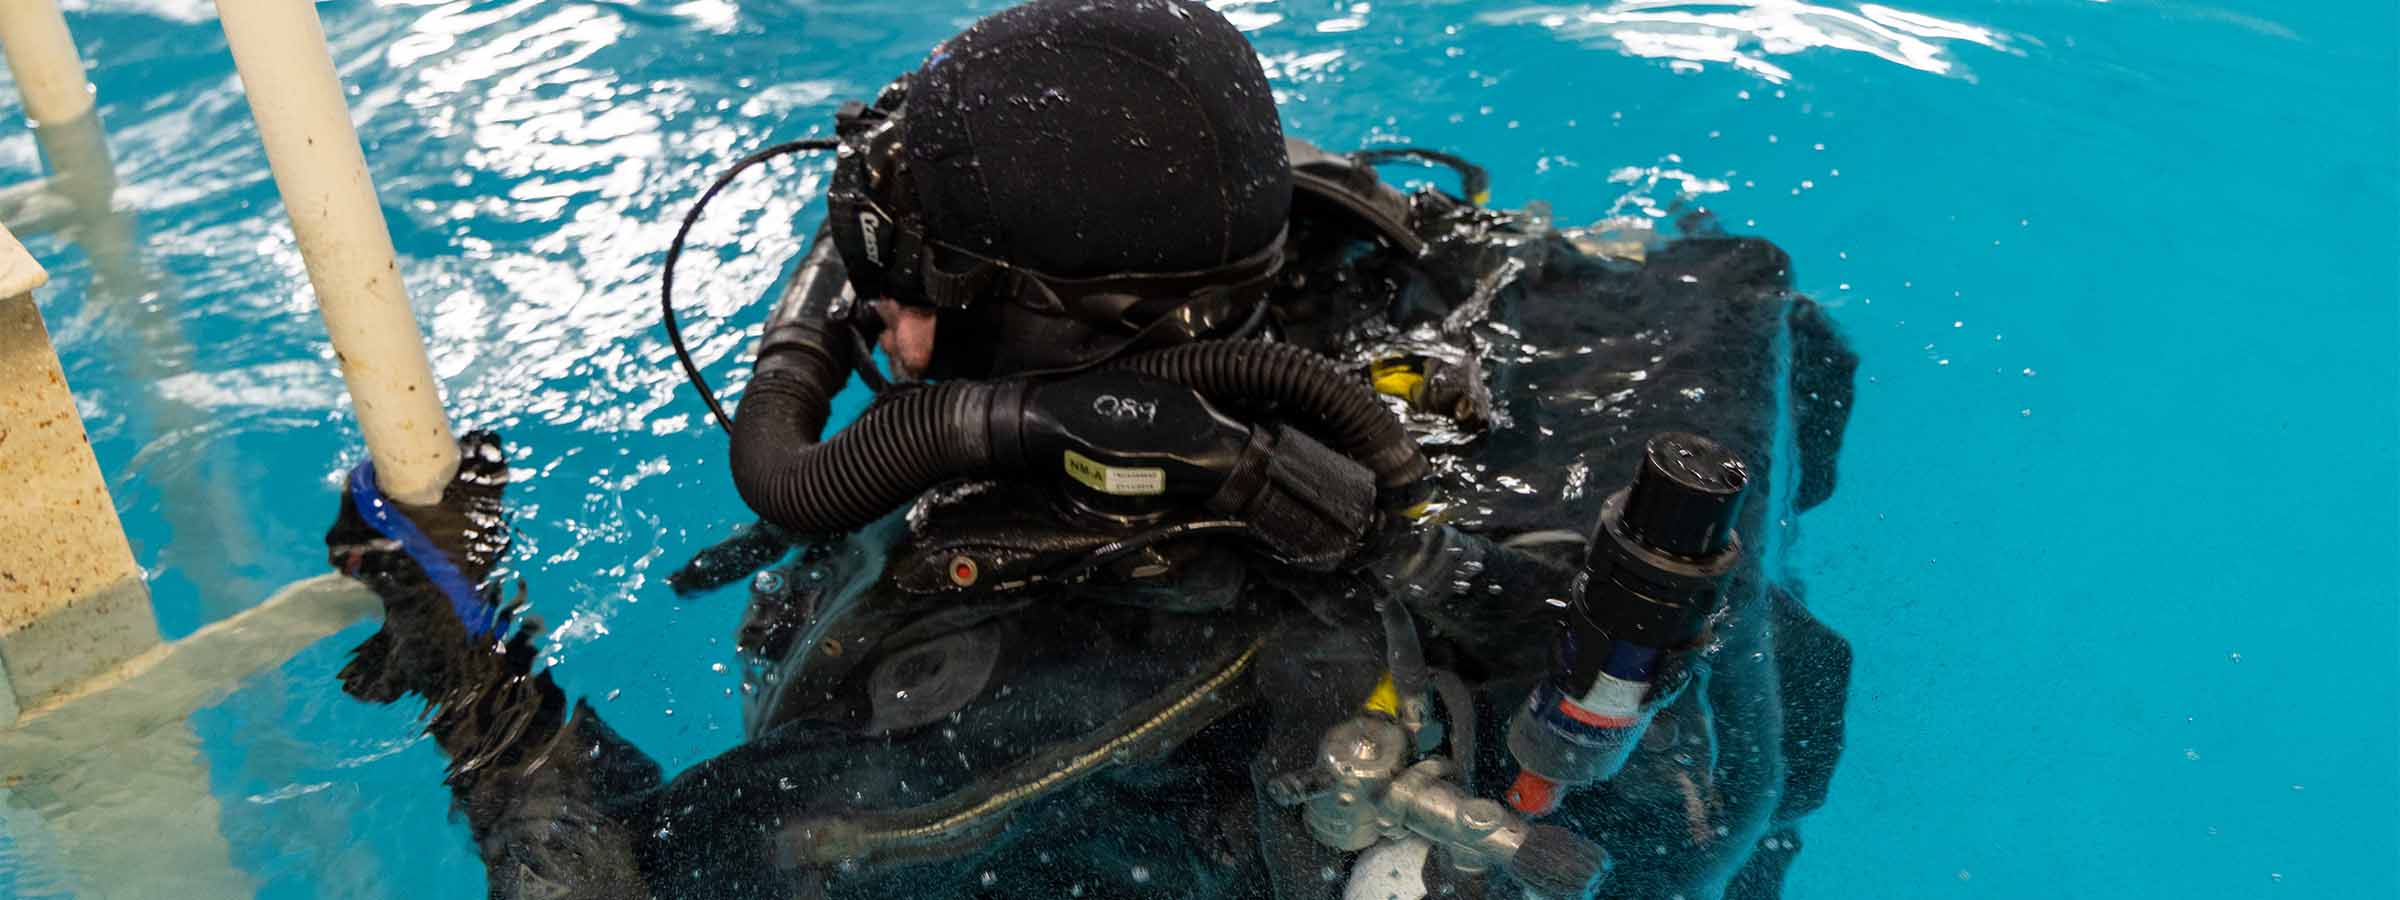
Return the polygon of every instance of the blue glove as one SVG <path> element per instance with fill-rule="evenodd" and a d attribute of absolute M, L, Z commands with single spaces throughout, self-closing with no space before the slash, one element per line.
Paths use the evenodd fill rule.
<path fill-rule="evenodd" d="M 509 475 L 499 436 L 486 430 L 462 435 L 460 470 L 435 506 L 409 507 L 383 496 L 375 480 L 372 462 L 362 462 L 346 480 L 337 518 L 326 534 L 329 562 L 338 570 L 371 587 L 385 603 L 384 628 L 359 647 L 341 676 L 346 690 L 362 699 L 386 703 L 410 692 L 438 700 L 461 679 L 473 658 L 488 656 L 509 623 L 511 608 L 501 603 L 497 586 L 484 583 L 509 546 L 509 533 L 501 501 Z"/>

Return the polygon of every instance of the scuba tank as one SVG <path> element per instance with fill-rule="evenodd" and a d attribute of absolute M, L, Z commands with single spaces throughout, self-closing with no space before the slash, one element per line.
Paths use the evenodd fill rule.
<path fill-rule="evenodd" d="M 1508 748 L 1522 771 L 1506 795 L 1511 805 L 1529 816 L 1555 811 L 1564 790 L 1607 780 L 1621 770 L 1657 710 L 1681 688 L 1685 657 L 1697 646 L 1711 616 L 1720 608 L 1724 582 L 1741 557 L 1741 545 L 1733 527 L 1749 475 L 1739 457 L 1705 437 L 1671 432 L 1651 439 L 1634 483 L 1607 499 L 1591 540 L 1580 591 L 1559 621 L 1551 671 L 1514 715 L 1508 730 Z"/>

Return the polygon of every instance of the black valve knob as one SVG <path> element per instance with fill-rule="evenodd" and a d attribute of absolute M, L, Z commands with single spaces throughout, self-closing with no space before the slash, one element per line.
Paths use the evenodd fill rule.
<path fill-rule="evenodd" d="M 1632 484 L 1621 515 L 1624 534 L 1647 548 L 1664 554 L 1691 560 L 1707 559 L 1721 553 L 1732 543 L 1733 531 L 1748 473 L 1738 455 L 1699 435 L 1677 432 L 1655 436 L 1647 445 L 1644 463 Z"/>
<path fill-rule="evenodd" d="M 1608 855 L 1597 844 L 1567 829 L 1550 825 L 1538 825 L 1530 829 L 1526 839 L 1506 869 L 1532 894 L 1550 900 L 1578 900 L 1592 896 L 1605 876 L 1609 865 Z"/>

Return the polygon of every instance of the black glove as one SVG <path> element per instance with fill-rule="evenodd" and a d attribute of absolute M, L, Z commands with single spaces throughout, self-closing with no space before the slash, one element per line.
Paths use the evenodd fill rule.
<path fill-rule="evenodd" d="M 337 518 L 326 534 L 329 563 L 368 586 L 384 601 L 385 626 L 353 652 L 354 659 L 339 674 L 346 692 L 363 700 L 385 704 L 411 692 L 438 702 L 499 661 L 494 651 L 515 607 L 502 607 L 497 586 L 483 584 L 511 542 L 501 500 L 509 473 L 498 434 L 480 430 L 460 437 L 460 469 L 436 505 L 414 508 L 380 496 L 370 463 L 362 463 L 345 482 Z"/>

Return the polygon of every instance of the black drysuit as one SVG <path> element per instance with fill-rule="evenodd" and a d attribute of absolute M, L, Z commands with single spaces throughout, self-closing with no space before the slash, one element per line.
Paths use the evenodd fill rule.
<path fill-rule="evenodd" d="M 1601 897 L 1774 897 L 1798 844 L 1794 822 L 1821 804 L 1841 742 L 1849 647 L 1807 613 L 1798 579 L 1780 571 L 1771 528 L 1830 495 L 1855 362 L 1818 306 L 1791 291 L 1786 255 L 1763 240 L 1724 236 L 1695 216 L 1674 240 L 1650 240 L 1639 261 L 1601 256 L 1528 217 L 1417 197 L 1423 255 L 1405 255 L 1333 213 L 1295 210 L 1295 260 L 1274 300 L 1277 336 L 1354 363 L 1415 358 L 1432 386 L 1407 416 L 1440 470 L 1448 524 L 1378 539 L 1361 564 L 1390 580 L 1284 571 L 1226 538 L 1190 538 L 1162 556 L 1174 569 L 997 593 L 909 595 L 885 576 L 892 559 L 951 530 L 1042 509 L 1034 484 L 956 489 L 841 540 L 805 548 L 777 572 L 790 588 L 760 595 L 742 629 L 749 740 L 672 778 L 531 668 L 524 640 L 497 654 L 448 644 L 447 607 L 404 562 L 349 559 L 387 599 L 388 624 L 344 674 L 352 693 L 378 701 L 418 692 L 441 705 L 429 728 L 453 761 L 450 788 L 489 867 L 492 897 L 1339 897 L 1349 860 L 1311 842 L 1296 812 L 1264 801 L 1263 780 L 1308 765 L 1322 729 L 1354 712 L 1384 666 L 1370 591 L 1398 590 L 1417 616 L 1431 660 L 1474 690 L 1474 742 L 1473 791 L 1495 797 L 1514 773 L 1501 736 L 1508 715 L 1548 665 L 1552 598 L 1564 598 L 1601 500 L 1632 475 L 1646 437 L 1665 430 L 1698 431 L 1746 456 L 1754 478 L 1741 529 L 1752 550 L 1691 669 L 1620 777 L 1570 796 L 1552 819 L 1601 842 L 1617 861 Z M 328 542 L 350 547 L 357 531 L 345 518 Z"/>

